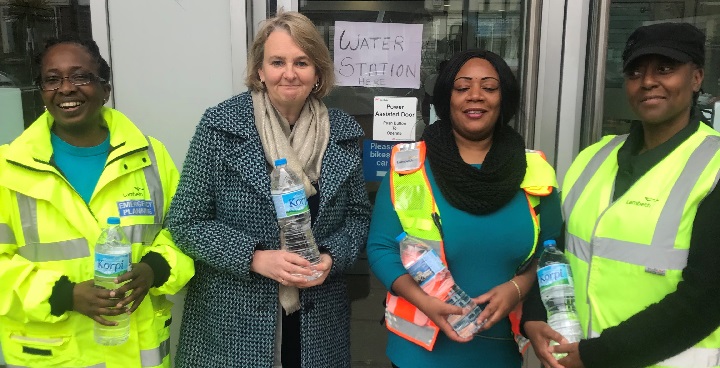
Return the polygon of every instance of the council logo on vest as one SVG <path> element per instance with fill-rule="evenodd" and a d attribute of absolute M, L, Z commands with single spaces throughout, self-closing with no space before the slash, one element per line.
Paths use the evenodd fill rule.
<path fill-rule="evenodd" d="M 649 208 L 659 201 L 658 199 L 649 197 L 644 197 L 644 199 L 638 200 L 627 200 L 626 203 L 628 205 L 640 206 L 641 207 Z"/>
<path fill-rule="evenodd" d="M 144 193 L 145 188 L 135 186 L 133 191 L 126 193 L 123 194 L 123 197 L 127 198 L 128 197 L 144 197 L 145 194 Z"/>

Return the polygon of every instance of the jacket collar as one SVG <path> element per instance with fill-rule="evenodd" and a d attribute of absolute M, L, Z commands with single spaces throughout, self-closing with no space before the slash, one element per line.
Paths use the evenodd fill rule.
<path fill-rule="evenodd" d="M 46 111 L 22 134 L 10 144 L 6 152 L 6 160 L 28 167 L 45 171 L 50 170 L 53 152 L 50 140 L 52 126 L 55 119 Z M 139 151 L 147 149 L 148 143 L 141 131 L 122 113 L 111 108 L 103 107 L 102 116 L 108 127 L 110 138 L 110 150 L 108 161 L 109 162 L 134 151 Z"/>

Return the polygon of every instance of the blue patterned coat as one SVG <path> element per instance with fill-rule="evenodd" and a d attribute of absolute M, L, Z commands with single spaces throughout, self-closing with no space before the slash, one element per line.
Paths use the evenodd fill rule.
<path fill-rule="evenodd" d="M 196 261 L 196 274 L 189 284 L 176 359 L 176 367 L 272 367 L 278 306 L 278 282 L 249 271 L 252 256 L 255 249 L 279 249 L 279 232 L 270 193 L 269 169 L 254 122 L 252 99 L 247 91 L 205 111 L 190 145 L 178 188 L 169 212 L 169 227 L 178 246 Z M 322 163 L 320 180 L 320 205 L 313 231 L 319 247 L 329 252 L 333 260 L 333 266 L 324 284 L 301 291 L 302 367 L 350 367 L 350 306 L 343 272 L 351 267 L 366 242 L 369 223 L 370 207 L 362 176 L 361 157 L 358 142 L 363 133 L 356 121 L 344 112 L 330 109 L 330 138 Z"/>

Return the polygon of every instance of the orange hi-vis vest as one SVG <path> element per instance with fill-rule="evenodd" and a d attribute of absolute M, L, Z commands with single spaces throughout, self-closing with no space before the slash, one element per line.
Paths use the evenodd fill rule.
<path fill-rule="evenodd" d="M 444 251 L 439 212 L 432 191 L 424 165 L 426 153 L 426 147 L 423 141 L 399 144 L 393 147 L 390 160 L 390 176 L 391 200 L 404 230 L 408 234 L 422 240 L 432 247 L 440 257 L 444 265 L 448 266 Z M 388 292 L 386 299 L 385 324 L 390 331 L 431 351 L 436 341 L 439 329 L 426 315 L 404 298 Z M 557 184 L 554 171 L 545 159 L 541 151 L 526 150 L 526 157 L 528 165 L 525 177 L 520 186 L 525 192 L 534 226 L 534 244 L 524 263 L 529 262 L 535 252 L 540 226 L 539 218 L 534 209 L 540 202 L 539 197 L 549 195 Z"/>

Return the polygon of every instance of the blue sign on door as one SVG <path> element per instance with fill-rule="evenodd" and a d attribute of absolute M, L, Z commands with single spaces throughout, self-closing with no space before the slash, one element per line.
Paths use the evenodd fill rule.
<path fill-rule="evenodd" d="M 389 162 L 392 148 L 394 145 L 402 142 L 379 141 L 367 139 L 363 141 L 363 172 L 365 181 L 369 182 L 380 181 L 386 175 L 390 168 Z"/>

